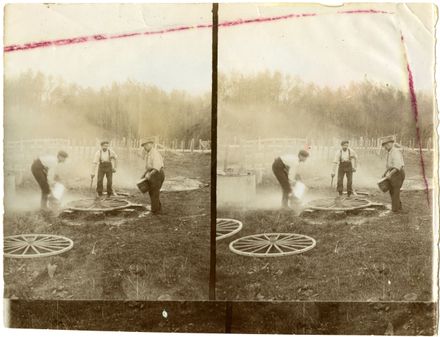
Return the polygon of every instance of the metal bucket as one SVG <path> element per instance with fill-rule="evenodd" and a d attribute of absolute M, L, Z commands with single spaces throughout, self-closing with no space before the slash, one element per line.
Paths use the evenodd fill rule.
<path fill-rule="evenodd" d="M 383 179 L 379 180 L 377 184 L 378 184 L 379 189 L 383 192 L 388 192 L 390 189 L 390 184 L 388 179 L 386 178 L 381 178 Z"/>
<path fill-rule="evenodd" d="M 296 198 L 301 199 L 303 196 L 306 190 L 306 185 L 299 181 L 297 181 L 294 186 L 293 189 L 293 194 Z"/>
<path fill-rule="evenodd" d="M 62 199 L 65 189 L 64 185 L 60 183 L 56 182 L 53 187 L 52 190 L 52 196 L 58 201 L 60 201 Z"/>
<path fill-rule="evenodd" d="M 136 183 L 137 186 L 139 190 L 143 193 L 144 193 L 148 192 L 149 188 L 149 183 L 147 178 L 144 178 L 142 179 Z"/>

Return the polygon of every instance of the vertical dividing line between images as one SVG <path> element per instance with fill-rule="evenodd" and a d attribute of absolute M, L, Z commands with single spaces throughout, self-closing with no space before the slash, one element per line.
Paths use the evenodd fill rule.
<path fill-rule="evenodd" d="M 211 102 L 211 204 L 211 213 L 210 250 L 210 267 L 209 290 L 209 300 L 216 300 L 216 217 L 216 209 L 217 201 L 216 197 L 217 177 L 217 111 L 218 89 L 218 3 L 213 3 L 212 6 L 212 79 Z"/>

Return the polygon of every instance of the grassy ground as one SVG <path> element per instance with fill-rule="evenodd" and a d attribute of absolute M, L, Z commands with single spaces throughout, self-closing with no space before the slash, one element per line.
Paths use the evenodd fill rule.
<path fill-rule="evenodd" d="M 53 257 L 33 259 L 4 259 L 5 298 L 43 299 L 88 299 L 175 300 L 185 299 L 198 300 L 207 298 L 208 290 L 209 258 L 209 235 L 210 217 L 209 212 L 210 190 L 209 185 L 197 190 L 181 192 L 162 192 L 161 197 L 164 215 L 139 217 L 139 212 L 124 215 L 120 213 L 104 215 L 81 215 L 65 218 L 54 215 L 43 215 L 36 209 L 25 211 L 8 211 L 4 218 L 4 235 L 31 233 L 57 234 L 71 238 L 74 242 L 74 248 L 66 253 Z M 193 178 L 197 177 L 203 183 L 208 185 L 210 181 L 210 156 L 206 154 L 188 154 L 165 157 L 167 178 L 177 175 Z M 127 199 L 136 203 L 149 203 L 149 198 L 132 189 L 128 191 L 133 195 Z M 85 188 L 77 188 L 74 193 L 85 198 L 90 197 L 90 191 Z M 46 269 L 49 263 L 57 266 L 54 277 L 50 278 Z"/>
<path fill-rule="evenodd" d="M 408 214 L 389 214 L 385 216 L 379 212 L 330 215 L 326 213 L 316 213 L 311 216 L 296 216 L 291 212 L 283 212 L 276 210 L 218 209 L 218 217 L 234 218 L 243 221 L 243 230 L 232 238 L 217 242 L 217 291 L 219 299 L 238 300 L 301 300 L 324 301 L 399 301 L 407 299 L 422 301 L 431 301 L 432 273 L 432 220 L 424 191 L 404 191 L 401 196 Z M 257 258 L 240 256 L 233 253 L 228 249 L 229 242 L 240 237 L 264 232 L 289 232 L 303 234 L 313 237 L 317 243 L 315 248 L 302 254 L 275 258 Z M 389 196 L 376 191 L 370 190 L 372 201 L 389 203 Z M 327 190 L 318 191 L 312 191 L 323 196 L 329 196 L 333 193 Z"/>

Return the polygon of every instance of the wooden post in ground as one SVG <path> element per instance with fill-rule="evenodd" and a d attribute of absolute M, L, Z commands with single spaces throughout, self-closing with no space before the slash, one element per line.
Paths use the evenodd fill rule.
<path fill-rule="evenodd" d="M 194 138 L 191 139 L 190 148 L 190 152 L 194 152 Z"/>

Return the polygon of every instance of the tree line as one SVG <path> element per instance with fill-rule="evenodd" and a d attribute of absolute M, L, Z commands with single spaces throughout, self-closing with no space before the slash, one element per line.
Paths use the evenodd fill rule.
<path fill-rule="evenodd" d="M 332 88 L 305 82 L 298 78 L 282 75 L 277 72 L 262 72 L 252 75 L 245 75 L 234 73 L 220 76 L 219 83 L 219 137 L 245 136 L 243 138 L 272 137 L 292 137 L 312 139 L 323 142 L 333 139 L 366 137 L 364 138 L 376 138 L 394 133 L 400 139 L 411 140 L 416 138 L 415 117 L 411 108 L 410 98 L 406 88 L 400 89 L 387 84 L 376 83 L 365 79 L 342 87 Z M 419 116 L 418 117 L 422 140 L 425 143 L 433 134 L 433 93 L 417 92 Z"/>
<path fill-rule="evenodd" d="M 42 138 L 59 137 L 93 139 L 98 138 L 118 138 L 137 139 L 150 136 L 159 136 L 163 139 L 206 139 L 210 139 L 211 121 L 210 94 L 193 95 L 184 91 L 167 92 L 155 86 L 143 84 L 128 80 L 123 83 L 113 83 L 109 86 L 98 89 L 66 83 L 62 80 L 39 73 L 29 71 L 13 78 L 5 78 L 4 93 L 6 135 L 8 139 L 27 138 Z"/>

